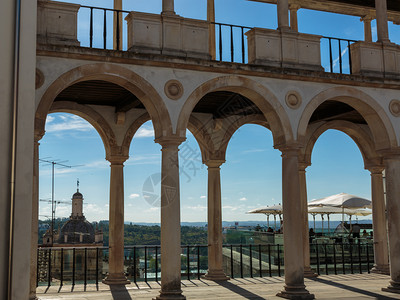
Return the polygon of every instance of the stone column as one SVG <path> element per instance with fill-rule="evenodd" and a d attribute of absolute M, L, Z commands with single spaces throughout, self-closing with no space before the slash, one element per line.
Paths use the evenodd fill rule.
<path fill-rule="evenodd" d="M 34 139 L 33 162 L 33 172 L 32 207 L 32 217 L 31 240 L 31 248 L 30 279 L 30 292 L 29 299 L 37 299 L 36 296 L 37 267 L 37 260 L 38 238 L 38 229 L 39 207 L 39 145 L 39 141 L 43 135 L 35 135 Z"/>
<path fill-rule="evenodd" d="M 362 20 L 364 24 L 364 38 L 365 42 L 372 42 L 372 32 L 371 25 L 372 17 L 368 15 L 361 18 L 361 22 Z"/>
<path fill-rule="evenodd" d="M 123 285 L 131 283 L 126 278 L 124 272 L 124 184 L 123 165 L 127 158 L 124 156 L 110 156 L 108 159 L 111 164 L 110 183 L 110 193 L 109 216 L 109 273 L 103 281 L 103 283 L 110 285 Z"/>
<path fill-rule="evenodd" d="M 377 28 L 378 42 L 390 42 L 389 39 L 388 27 L 387 8 L 387 0 L 375 0 L 376 16 Z"/>
<path fill-rule="evenodd" d="M 162 0 L 162 14 L 175 14 L 174 7 L 174 0 Z"/>
<path fill-rule="evenodd" d="M 214 60 L 216 59 L 216 44 L 215 25 L 211 23 L 215 22 L 215 4 L 214 0 L 207 0 L 207 20 L 209 23 L 209 54 L 211 55 L 211 59 Z"/>
<path fill-rule="evenodd" d="M 277 3 L 278 23 L 278 29 L 289 29 L 289 17 L 288 12 L 289 8 L 288 4 L 288 0 L 278 0 Z"/>
<path fill-rule="evenodd" d="M 297 12 L 300 8 L 300 5 L 296 4 L 291 4 L 289 5 L 290 15 L 290 29 L 294 31 L 298 31 L 298 23 Z"/>
<path fill-rule="evenodd" d="M 155 299 L 187 299 L 182 295 L 181 284 L 181 235 L 180 212 L 180 200 L 178 146 L 182 143 L 182 139 L 163 139 L 156 141 L 162 145 L 161 196 L 161 286 L 160 295 Z"/>
<path fill-rule="evenodd" d="M 301 201 L 301 193 L 299 176 L 298 149 L 294 148 L 281 149 L 282 153 L 282 198 L 284 225 L 284 250 L 285 272 L 285 283 L 284 290 L 277 294 L 277 296 L 290 299 L 314 299 L 314 295 L 309 293 L 305 288 L 304 281 L 304 266 L 303 243 L 303 215 L 300 213 L 303 209 Z"/>
<path fill-rule="evenodd" d="M 385 274 L 389 275 L 389 267 L 388 244 L 386 227 L 385 204 L 384 198 L 383 179 L 382 173 L 384 168 L 379 166 L 377 167 L 373 167 L 369 169 L 371 173 L 371 190 L 372 202 L 373 224 L 374 257 L 375 262 L 371 272 Z"/>
<path fill-rule="evenodd" d="M 391 278 L 390 285 L 382 290 L 391 292 L 400 293 L 400 257 L 398 252 L 400 248 L 400 203 L 399 199 L 400 191 L 400 155 L 389 155 L 384 158 L 386 177 L 386 201 L 388 225 L 389 251 L 390 274 Z"/>
<path fill-rule="evenodd" d="M 113 49 L 115 50 L 117 49 L 122 50 L 122 31 L 123 21 L 123 17 L 122 13 L 119 13 L 117 18 L 117 14 L 118 13 L 114 12 L 113 32 Z M 117 10 L 122 10 L 122 0 L 114 0 L 114 9 Z M 118 32 L 119 38 L 117 43 L 117 24 L 118 26 Z"/>
<path fill-rule="evenodd" d="M 317 277 L 318 275 L 311 269 L 310 262 L 310 248 L 309 235 L 308 212 L 307 194 L 306 171 L 307 165 L 304 163 L 299 163 L 299 173 L 300 195 L 301 204 L 302 210 L 301 208 L 303 227 L 303 232 L 302 236 L 303 244 L 304 266 L 304 277 L 310 278 L 311 277 Z"/>
<path fill-rule="evenodd" d="M 222 219 L 221 196 L 220 167 L 225 161 L 221 160 L 213 160 L 207 162 L 208 170 L 208 271 L 204 278 L 206 279 L 218 281 L 229 279 L 223 271 L 222 264 Z"/>

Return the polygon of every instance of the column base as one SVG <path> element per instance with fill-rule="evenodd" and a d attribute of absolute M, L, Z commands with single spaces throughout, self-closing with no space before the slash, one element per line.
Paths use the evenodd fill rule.
<path fill-rule="evenodd" d="M 304 267 L 304 277 L 307 278 L 314 278 L 319 276 L 316 272 L 309 267 Z"/>
<path fill-rule="evenodd" d="M 382 274 L 386 275 L 390 275 L 390 272 L 389 265 L 385 265 L 381 266 L 374 265 L 374 267 L 369 271 L 372 273 Z"/>
<path fill-rule="evenodd" d="M 106 278 L 102 280 L 102 283 L 109 285 L 126 285 L 131 283 L 125 276 L 124 274 L 109 274 Z"/>
<path fill-rule="evenodd" d="M 160 291 L 160 295 L 155 298 L 152 299 L 155 300 L 184 300 L 187 298 L 183 295 L 182 294 L 182 290 L 178 290 L 174 291 L 170 291 L 166 292 L 164 291 Z"/>
<path fill-rule="evenodd" d="M 284 285 L 284 290 L 276 294 L 276 296 L 281 297 L 287 299 L 315 299 L 315 298 L 314 294 L 310 294 L 306 288 L 305 290 L 305 285 L 294 286 L 290 286 Z"/>
<path fill-rule="evenodd" d="M 394 293 L 400 294 L 400 282 L 396 282 L 392 280 L 391 279 L 390 284 L 387 288 L 382 288 L 382 291 Z"/>
<path fill-rule="evenodd" d="M 203 276 L 201 277 L 204 279 L 214 281 L 225 281 L 231 279 L 221 270 L 208 270 L 206 274 Z"/>

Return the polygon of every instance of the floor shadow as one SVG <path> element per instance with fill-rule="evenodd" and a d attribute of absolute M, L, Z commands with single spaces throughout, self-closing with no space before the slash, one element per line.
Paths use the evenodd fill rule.
<path fill-rule="evenodd" d="M 216 281 L 217 284 L 247 299 L 256 300 L 264 300 L 267 298 L 263 298 L 258 295 L 253 293 L 234 284 L 227 281 Z"/>
<path fill-rule="evenodd" d="M 125 286 L 126 285 L 112 285 L 111 284 L 110 289 L 112 296 L 113 299 L 124 300 L 132 300 L 131 296 L 130 296 L 128 291 Z"/>
<path fill-rule="evenodd" d="M 373 297 L 376 299 L 389 300 L 396 299 L 398 298 L 394 298 L 375 293 L 351 286 L 346 285 L 341 283 L 331 281 L 320 278 L 313 278 L 311 280 L 329 285 L 343 289 L 349 290 L 350 291 L 368 296 Z"/>

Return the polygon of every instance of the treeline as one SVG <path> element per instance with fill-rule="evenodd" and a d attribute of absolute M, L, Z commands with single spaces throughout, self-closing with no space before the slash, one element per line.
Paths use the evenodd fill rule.
<path fill-rule="evenodd" d="M 128 224 L 124 224 L 124 245 L 160 245 L 161 227 L 156 225 L 150 226 Z M 207 229 L 203 227 L 181 226 L 181 245 L 190 245 L 207 244 Z M 107 221 L 100 221 L 99 223 L 95 222 L 92 223 L 93 227 L 103 230 L 103 242 L 104 246 L 108 246 L 109 242 L 109 225 Z M 42 237 L 46 230 L 50 227 L 51 221 L 49 220 L 44 221 L 40 220 L 39 223 L 39 244 L 42 244 Z M 56 219 L 54 228 L 57 229 L 62 227 L 62 225 L 69 219 Z"/>

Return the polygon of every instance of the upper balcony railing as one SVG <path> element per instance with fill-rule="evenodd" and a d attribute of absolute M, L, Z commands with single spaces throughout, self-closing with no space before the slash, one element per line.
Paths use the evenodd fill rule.
<path fill-rule="evenodd" d="M 321 71 L 330 73 L 351 74 L 377 74 L 385 72 L 389 65 L 376 66 L 376 61 L 386 61 L 386 52 L 373 43 L 364 44 L 354 40 L 305 34 L 292 31 L 281 32 L 276 30 L 265 29 L 214 22 L 210 23 L 206 21 L 187 19 L 177 16 L 173 18 L 152 14 L 134 12 L 97 7 L 70 4 L 57 8 L 72 15 L 61 22 L 70 22 L 75 19 L 75 28 L 69 28 L 60 39 L 53 38 L 52 30 L 57 27 L 49 21 L 58 18 L 48 18 L 44 12 L 39 15 L 39 24 L 42 19 L 38 32 L 38 42 L 51 43 L 112 50 L 129 51 L 137 53 L 146 53 L 183 56 L 235 63 L 272 66 Z M 46 5 L 51 5 L 53 10 L 48 9 L 48 14 L 53 13 L 57 2 L 50 2 L 38 6 L 47 9 Z M 174 36 L 166 34 L 164 28 L 170 28 L 175 26 L 174 32 L 181 32 Z M 209 38 L 209 33 L 215 34 L 213 44 Z M 392 51 L 396 51 L 400 58 L 400 51 L 390 46 Z M 213 50 L 209 48 L 209 44 L 215 45 Z M 399 70 L 395 69 L 392 73 L 397 74 Z"/>

